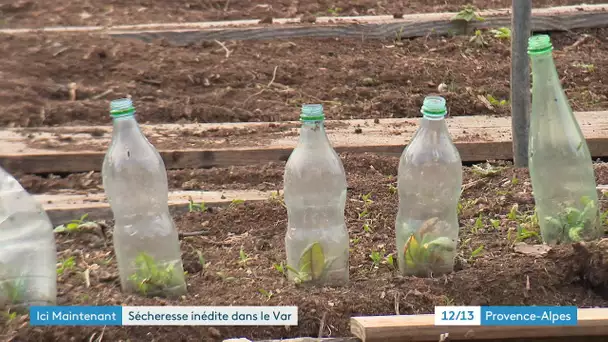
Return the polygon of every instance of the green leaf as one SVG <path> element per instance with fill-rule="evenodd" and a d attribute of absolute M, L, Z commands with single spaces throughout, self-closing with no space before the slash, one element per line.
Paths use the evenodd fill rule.
<path fill-rule="evenodd" d="M 482 245 L 480 246 L 471 253 L 471 257 L 474 258 L 478 256 L 483 252 L 484 248 L 484 246 Z"/>
<path fill-rule="evenodd" d="M 60 225 L 56 227 L 55 227 L 53 231 L 56 233 L 62 233 L 66 231 L 66 229 L 65 225 Z"/>
<path fill-rule="evenodd" d="M 66 230 L 69 232 L 72 232 L 78 230 L 79 226 L 79 223 L 70 223 L 66 226 Z"/>
<path fill-rule="evenodd" d="M 325 268 L 325 257 L 322 248 L 321 244 L 319 242 L 315 242 L 305 249 L 299 261 L 300 272 L 310 275 L 314 279 L 318 279 L 322 275 Z"/>
<path fill-rule="evenodd" d="M 578 223 L 581 224 L 586 220 L 588 215 L 592 213 L 596 209 L 595 202 L 589 199 L 590 200 L 585 201 L 585 206 L 579 217 L 579 219 Z M 597 214 L 597 210 L 595 214 L 594 216 L 598 215 Z M 591 219 L 595 219 L 595 217 Z"/>
<path fill-rule="evenodd" d="M 426 248 L 438 247 L 446 251 L 450 251 L 454 250 L 454 246 L 453 245 L 452 240 L 446 237 L 441 237 L 432 241 L 425 245 Z"/>
<path fill-rule="evenodd" d="M 571 240 L 575 242 L 577 242 L 581 240 L 580 233 L 582 232 L 583 228 L 582 226 L 576 226 L 578 227 L 573 227 L 568 231 L 568 235 Z"/>
<path fill-rule="evenodd" d="M 405 261 L 408 268 L 412 268 L 416 267 L 416 263 L 418 254 L 419 254 L 420 246 L 414 235 L 411 235 L 408 239 L 404 247 Z"/>
<path fill-rule="evenodd" d="M 577 223 L 581 215 L 581 213 L 578 209 L 574 208 L 567 208 L 566 211 L 566 219 L 569 225 L 573 225 Z"/>
<path fill-rule="evenodd" d="M 80 221 L 84 221 L 87 217 L 88 219 L 88 215 L 90 214 L 86 213 L 85 214 L 81 216 Z"/>

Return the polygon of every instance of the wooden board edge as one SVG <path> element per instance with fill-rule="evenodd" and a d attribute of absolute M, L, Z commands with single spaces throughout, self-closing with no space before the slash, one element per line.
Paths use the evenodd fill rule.
<path fill-rule="evenodd" d="M 45 32 L 87 32 L 91 31 L 118 32 L 153 30 L 177 30 L 204 29 L 216 29 L 259 26 L 260 19 L 240 19 L 236 20 L 228 20 L 193 22 L 154 23 L 123 25 L 93 26 L 58 26 L 34 28 L 6 28 L 0 29 L 0 34 L 40 33 Z M 316 18 L 315 24 L 358 24 L 422 22 L 441 19 L 451 19 L 459 12 L 424 12 L 405 14 L 400 18 L 396 18 L 392 15 L 335 16 L 320 16 Z M 583 4 L 538 8 L 532 8 L 532 16 L 546 16 L 588 13 L 600 13 L 608 10 L 608 4 Z M 511 14 L 511 7 L 507 8 L 489 9 L 477 11 L 478 15 L 482 17 L 493 17 Z M 273 18 L 273 25 L 301 24 L 301 18 L 295 17 L 293 18 Z"/>
<path fill-rule="evenodd" d="M 100 202 L 88 203 L 82 206 L 56 206 L 50 207 L 46 202 L 50 199 L 51 202 L 53 195 L 34 195 L 34 198 L 40 203 L 54 226 L 60 225 L 80 217 L 85 214 L 88 214 L 88 219 L 93 220 L 110 220 L 114 218 L 108 202 Z M 226 199 L 203 201 L 207 207 L 221 207 L 230 205 L 233 200 L 237 199 L 248 203 L 264 201 L 270 197 L 270 192 L 254 191 L 259 195 L 247 196 L 247 192 L 243 190 L 243 196 L 226 196 Z M 185 213 L 189 211 L 189 202 L 186 200 L 173 200 L 169 202 L 170 212 L 174 215 Z M 42 201 L 40 196 L 45 196 L 46 200 Z M 199 203 L 199 200 L 193 199 L 194 202 Z M 263 196 L 268 194 L 268 197 Z"/>
<path fill-rule="evenodd" d="M 315 24 L 302 24 L 298 18 L 275 18 L 272 24 L 262 25 L 256 20 L 243 20 L 212 22 L 144 24 L 137 25 L 65 27 L 47 27 L 31 29 L 0 29 L 0 34 L 57 33 L 79 32 L 84 33 L 98 33 L 119 37 L 134 38 L 149 42 L 156 39 L 166 39 L 170 42 L 179 45 L 184 45 L 203 40 L 231 40 L 268 39 L 302 37 L 360 37 L 379 38 L 394 37 L 397 31 L 404 38 L 423 36 L 429 33 L 440 34 L 464 31 L 461 24 L 450 20 L 457 12 L 445 12 L 441 13 L 423 13 L 404 15 L 402 19 L 386 15 L 374 16 L 340 17 L 319 17 Z M 564 6 L 532 9 L 532 26 L 534 30 L 567 30 L 580 28 L 603 27 L 608 25 L 608 5 L 598 4 L 594 5 Z M 510 9 L 501 9 L 477 11 L 486 20 L 469 22 L 466 29 L 485 28 L 511 25 Z"/>
<path fill-rule="evenodd" d="M 482 340 L 520 338 L 564 337 L 577 336 L 608 336 L 608 308 L 578 308 L 578 324 L 574 326 L 435 326 L 434 321 L 434 314 L 391 316 L 372 316 L 350 317 L 351 333 L 363 342 L 424 341 L 438 341 L 441 334 L 448 333 L 450 340 Z M 393 320 L 394 323 L 386 324 L 386 320 Z M 379 325 L 380 320 L 383 324 Z"/>
<path fill-rule="evenodd" d="M 211 150 L 159 151 L 164 161 L 167 170 L 210 168 L 220 167 L 243 166 L 275 162 L 283 162 L 287 161 L 294 147 L 287 147 L 269 148 L 258 148 L 227 150 Z M 70 154 L 54 154 L 50 155 L 38 154 L 6 156 L 0 156 L 0 166 L 10 173 L 33 174 L 98 172 L 101 170 L 102 162 L 105 152 L 78 155 Z M 476 142 L 454 142 L 464 163 L 484 162 L 488 160 L 511 160 L 513 155 L 512 148 L 512 141 L 480 141 Z M 388 156 L 400 157 L 407 143 L 393 145 L 343 146 L 334 146 L 337 153 L 370 153 Z M 593 158 L 599 158 L 608 157 L 608 134 L 606 137 L 586 139 Z"/>

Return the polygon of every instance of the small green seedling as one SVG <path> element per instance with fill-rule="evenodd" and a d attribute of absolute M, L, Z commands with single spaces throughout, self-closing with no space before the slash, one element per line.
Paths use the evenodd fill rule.
<path fill-rule="evenodd" d="M 203 255 L 202 251 L 198 250 L 196 250 L 196 252 L 198 259 L 199 263 L 201 266 L 201 270 L 205 268 L 206 261 Z"/>
<path fill-rule="evenodd" d="M 477 203 L 479 201 L 476 199 L 472 199 L 466 200 L 461 198 L 458 203 L 457 208 L 458 215 L 461 215 L 466 211 L 473 208 Z"/>
<path fill-rule="evenodd" d="M 576 63 L 574 63 L 573 66 L 576 67 L 580 68 L 585 70 L 586 72 L 591 73 L 593 72 L 595 67 L 594 64 Z"/>
<path fill-rule="evenodd" d="M 604 225 L 608 225 L 608 210 L 605 210 L 600 216 L 600 223 Z"/>
<path fill-rule="evenodd" d="M 548 225 L 550 231 L 557 234 L 559 241 L 572 242 L 578 242 L 582 240 L 581 234 L 586 230 L 593 230 L 598 218 L 599 212 L 595 202 L 585 195 L 579 200 L 584 206 L 583 210 L 581 211 L 574 207 L 567 207 L 559 214 L 555 217 L 549 216 L 545 217 L 545 221 Z"/>
<path fill-rule="evenodd" d="M 388 188 L 390 193 L 392 194 L 396 194 L 398 191 L 397 187 L 392 184 L 389 184 Z"/>
<path fill-rule="evenodd" d="M 469 4 L 463 6 L 460 12 L 459 12 L 450 20 L 455 21 L 463 21 L 466 23 L 470 22 L 474 20 L 480 21 L 484 21 L 485 19 L 476 13 L 477 9 L 473 6 Z"/>
<path fill-rule="evenodd" d="M 519 214 L 518 211 L 518 205 L 516 204 L 514 204 L 507 215 L 507 217 L 509 220 L 513 220 L 513 221 L 517 220 Z"/>
<path fill-rule="evenodd" d="M 285 208 L 287 208 L 287 207 L 284 201 L 284 196 L 279 193 L 279 191 L 274 191 L 270 193 L 269 201 L 273 203 L 277 203 L 281 205 Z"/>
<path fill-rule="evenodd" d="M 523 241 L 529 238 L 539 238 L 539 234 L 536 232 L 528 229 L 524 226 L 522 225 L 518 225 L 515 236 L 512 236 L 512 232 L 510 229 L 507 235 L 507 239 L 510 241 L 513 240 L 513 243 Z"/>
<path fill-rule="evenodd" d="M 472 232 L 475 234 L 477 234 L 479 230 L 480 228 L 481 230 L 484 226 L 483 221 L 483 214 L 480 213 L 475 222 L 472 228 Z"/>
<path fill-rule="evenodd" d="M 15 319 L 16 319 L 17 315 L 17 312 L 15 311 L 11 311 L 10 309 L 6 311 L 4 311 L 2 312 L 2 316 L 6 323 L 9 323 Z"/>
<path fill-rule="evenodd" d="M 372 193 L 371 192 L 369 193 L 361 196 L 361 197 L 364 202 L 364 203 L 366 206 L 371 204 L 373 203 L 373 199 L 372 201 L 371 198 Z"/>
<path fill-rule="evenodd" d="M 474 173 L 483 177 L 492 177 L 498 175 L 504 168 L 491 166 L 491 164 L 486 162 L 483 167 L 477 164 L 472 166 L 472 170 Z"/>
<path fill-rule="evenodd" d="M 220 277 L 222 281 L 226 281 L 227 282 L 236 280 L 236 278 L 231 276 L 227 276 L 225 273 L 220 271 L 221 272 L 216 272 L 216 275 Z"/>
<path fill-rule="evenodd" d="M 519 183 L 519 179 L 515 176 L 513 176 L 513 178 L 511 180 L 511 184 L 513 185 L 517 185 Z"/>
<path fill-rule="evenodd" d="M 369 214 L 369 212 L 366 207 L 365 209 L 358 214 L 358 218 L 361 219 L 362 219 L 368 216 Z"/>
<path fill-rule="evenodd" d="M 474 250 L 471 254 L 471 260 L 472 260 L 478 257 L 482 254 L 484 250 L 484 246 L 482 245 L 479 246 L 479 247 Z"/>
<path fill-rule="evenodd" d="M 74 269 L 75 265 L 75 258 L 76 257 L 72 256 L 60 262 L 59 266 L 57 268 L 57 275 L 60 276 L 66 273 L 66 271 L 70 271 Z"/>
<path fill-rule="evenodd" d="M 55 227 L 54 230 L 55 233 L 68 233 L 79 232 L 82 228 L 86 228 L 87 226 L 92 224 L 96 226 L 96 223 L 91 221 L 86 221 L 88 214 L 86 213 L 78 219 L 73 220 L 66 224 Z"/>
<path fill-rule="evenodd" d="M 291 266 L 287 265 L 287 269 L 293 273 L 294 273 L 294 280 L 296 283 L 313 282 L 323 278 L 332 265 L 336 258 L 325 259 L 325 255 L 322 247 L 319 242 L 314 242 L 304 250 L 299 260 L 298 269 L 296 269 Z"/>
<path fill-rule="evenodd" d="M 152 256 L 142 251 L 135 259 L 134 262 L 136 270 L 129 278 L 129 279 L 135 287 L 138 292 L 143 295 L 155 295 L 160 294 L 172 287 L 177 285 L 181 282 L 180 278 L 181 278 L 176 269 L 174 264 L 169 264 L 164 266 L 157 263 Z"/>
<path fill-rule="evenodd" d="M 333 16 L 338 16 L 339 14 L 342 10 L 342 8 L 338 7 L 332 7 L 327 10 L 328 13 Z"/>
<path fill-rule="evenodd" d="M 374 268 L 375 267 L 379 267 L 381 262 L 383 258 L 383 256 L 380 252 L 376 251 L 372 251 L 372 252 L 370 255 L 370 259 L 372 260 Z"/>
<path fill-rule="evenodd" d="M 284 262 L 282 262 L 278 264 L 277 263 L 273 264 L 273 268 L 279 272 L 283 275 L 284 275 L 285 277 L 287 270 L 285 266 Z"/>
<path fill-rule="evenodd" d="M 3 295 L 1 296 L 7 299 L 10 304 L 18 304 L 22 302 L 25 297 L 27 290 L 27 284 L 24 278 L 19 278 L 11 281 L 5 281 L 2 285 L 2 291 Z"/>
<path fill-rule="evenodd" d="M 394 257 L 392 253 L 385 257 L 386 262 L 390 267 L 394 269 L 395 267 Z"/>
<path fill-rule="evenodd" d="M 231 207 L 235 207 L 239 205 L 244 203 L 245 201 L 241 199 L 233 199 L 230 204 L 229 206 Z"/>
<path fill-rule="evenodd" d="M 469 42 L 473 43 L 480 47 L 484 47 L 489 45 L 488 44 L 483 36 L 483 34 L 481 30 L 476 30 L 474 34 L 469 40 Z"/>
<path fill-rule="evenodd" d="M 259 292 L 267 298 L 267 300 L 270 300 L 273 295 L 272 291 L 267 291 L 264 289 L 259 289 L 258 292 Z"/>
<path fill-rule="evenodd" d="M 501 221 L 500 220 L 490 219 L 491 224 L 493 228 L 498 229 L 500 226 Z"/>
<path fill-rule="evenodd" d="M 495 106 L 500 107 L 508 106 L 509 104 L 509 102 L 508 101 L 504 99 L 502 100 L 498 100 L 491 95 L 489 93 L 486 97 L 490 103 L 491 104 Z"/>
<path fill-rule="evenodd" d="M 194 203 L 194 202 L 190 196 L 189 201 L 189 212 L 203 212 L 207 211 L 208 208 L 206 206 L 204 202 L 198 203 L 200 204 Z"/>
<path fill-rule="evenodd" d="M 500 39 L 504 39 L 509 40 L 511 37 L 511 29 L 507 27 L 499 27 L 501 28 L 489 30 L 494 36 L 496 38 Z"/>
<path fill-rule="evenodd" d="M 239 255 L 240 263 L 244 264 L 248 263 L 246 262 L 252 259 L 248 257 L 248 256 L 244 251 L 242 247 L 241 248 L 239 252 Z"/>
<path fill-rule="evenodd" d="M 451 240 L 447 237 L 435 237 L 428 233 L 435 230 L 435 227 L 438 223 L 438 218 L 433 218 L 426 221 L 415 234 L 411 234 L 405 243 L 403 253 L 406 269 L 414 270 L 416 273 L 426 271 L 426 267 L 432 270 L 436 267 L 445 263 L 444 256 L 445 252 L 453 252 L 455 247 Z"/>
<path fill-rule="evenodd" d="M 363 230 L 367 233 L 373 233 L 373 231 L 372 220 L 366 220 L 366 223 L 363 224 Z"/>

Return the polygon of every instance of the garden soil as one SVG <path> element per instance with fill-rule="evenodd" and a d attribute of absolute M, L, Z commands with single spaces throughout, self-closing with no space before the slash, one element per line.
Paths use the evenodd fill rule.
<path fill-rule="evenodd" d="M 463 5 L 471 4 L 481 9 L 499 9 L 511 7 L 511 0 L 457 0 L 453 1 L 437 0 L 424 1 L 420 0 L 409 1 L 369 0 L 232 0 L 142 0 L 135 1 L 121 0 L 93 1 L 77 0 L 37 1 L 29 0 L 17 0 L 0 4 L 0 27 L 84 26 L 103 25 L 121 25 L 166 22 L 185 22 L 249 19 L 281 18 L 311 16 L 348 16 L 389 14 L 396 15 L 429 12 L 458 12 Z M 535 0 L 534 8 L 567 5 L 578 5 L 583 2 L 579 0 Z M 584 1 L 587 4 L 602 3 L 598 0 Z"/>
<path fill-rule="evenodd" d="M 485 171 L 465 169 L 460 218 L 460 247 L 456 271 L 448 275 L 426 279 L 400 276 L 386 259 L 375 265 L 369 256 L 374 251 L 386 256 L 394 252 L 394 223 L 398 200 L 394 192 L 398 158 L 361 154 L 345 154 L 342 158 L 347 171 L 349 188 L 346 209 L 346 218 L 351 240 L 350 285 L 343 287 L 302 288 L 290 283 L 274 266 L 284 260 L 283 242 L 286 226 L 286 211 L 280 200 L 236 204 L 203 212 L 193 212 L 174 217 L 180 232 L 208 230 L 208 235 L 182 238 L 181 245 L 190 293 L 179 299 L 144 298 L 121 293 L 112 246 L 111 229 L 105 238 L 90 231 L 58 236 L 59 262 L 74 256 L 76 265 L 60 276 L 58 305 L 295 305 L 299 307 L 299 325 L 294 327 L 29 327 L 27 316 L 18 316 L 4 325 L 2 336 L 15 341 L 81 341 L 98 338 L 110 341 L 219 341 L 223 338 L 240 337 L 259 339 L 306 336 L 318 336 L 322 320 L 321 336 L 349 336 L 349 317 L 365 315 L 432 313 L 434 305 L 574 305 L 579 307 L 608 306 L 608 298 L 604 294 L 606 279 L 597 278 L 606 272 L 606 265 L 596 262 L 606 246 L 591 244 L 592 248 L 566 245 L 555 247 L 545 255 L 536 256 L 517 253 L 513 247 L 517 241 L 516 226 L 521 225 L 532 231 L 539 229 L 530 223 L 534 203 L 527 171 L 502 163 L 480 165 Z M 265 168 L 235 168 L 199 173 L 207 184 L 227 184 L 225 173 L 232 173 L 232 181 L 254 188 L 265 181 L 280 186 L 282 165 L 270 165 Z M 608 184 L 608 165 L 596 164 L 598 184 Z M 539 243 L 537 237 L 533 235 L 522 241 L 530 244 Z M 362 220 L 358 217 L 366 206 L 370 215 Z M 90 284 L 87 288 L 83 272 L 88 268 Z M 174 174 L 171 181 L 174 187 L 182 181 Z M 373 202 L 366 204 L 361 198 L 368 193 Z M 602 194 L 601 206 L 604 210 L 608 207 Z M 247 255 L 246 262 L 240 256 L 241 250 Z M 369 231 L 362 228 L 365 223 L 369 224 Z M 199 252 L 205 257 L 201 264 Z"/>
<path fill-rule="evenodd" d="M 109 125 L 109 100 L 132 96 L 140 123 L 232 122 L 297 120 L 300 106 L 305 103 L 323 103 L 327 119 L 417 117 L 424 95 L 439 94 L 447 98 L 450 115 L 509 115 L 510 41 L 496 38 L 487 30 L 483 36 L 484 46 L 470 41 L 470 37 L 422 37 L 410 40 L 312 39 L 224 42 L 229 54 L 216 42 L 206 42 L 178 48 L 165 42 L 145 43 L 139 40 L 82 34 L 0 35 L 0 54 L 4 57 L 0 67 L 0 126 L 20 127 L 71 125 Z M 552 34 L 556 62 L 563 86 L 574 110 L 579 111 L 599 110 L 608 107 L 608 62 L 604 57 L 608 52 L 607 29 Z"/>

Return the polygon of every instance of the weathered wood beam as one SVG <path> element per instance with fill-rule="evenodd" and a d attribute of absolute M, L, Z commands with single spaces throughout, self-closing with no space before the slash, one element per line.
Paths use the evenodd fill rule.
<path fill-rule="evenodd" d="M 390 342 L 413 341 L 439 341 L 440 334 L 449 333 L 449 341 L 470 340 L 498 340 L 512 338 L 529 338 L 532 342 L 534 338 L 551 337 L 596 336 L 608 336 L 608 308 L 587 308 L 578 310 L 578 324 L 574 326 L 435 326 L 433 314 L 417 315 L 382 316 L 356 317 L 351 318 L 351 332 L 365 342 Z"/>
<path fill-rule="evenodd" d="M 34 195 L 34 197 L 43 207 L 54 225 L 62 224 L 78 218 L 85 214 L 92 220 L 111 220 L 113 216 L 106 197 L 104 193 L 78 193 L 70 192 L 59 194 L 48 194 Z M 241 200 L 246 202 L 261 201 L 266 200 L 270 198 L 270 192 L 264 192 L 252 190 L 237 191 L 231 190 L 223 191 L 177 191 L 169 193 L 169 207 L 172 213 L 178 213 L 187 212 L 189 209 L 190 198 L 196 205 L 204 201 L 206 207 L 213 207 L 229 205 L 235 200 Z"/>
<path fill-rule="evenodd" d="M 299 122 L 272 123 L 180 124 L 141 125 L 143 132 L 161 153 L 167 169 L 204 168 L 286 161 L 298 140 Z M 0 166 L 12 173 L 67 173 L 100 171 L 105 153 L 111 138 L 111 126 L 77 127 L 14 128 L 0 131 Z M 328 137 L 338 152 L 367 152 L 399 156 L 414 134 L 419 123 L 419 118 L 401 119 L 369 119 L 334 121 L 326 121 Z M 512 160 L 511 117 L 469 116 L 446 118 L 451 135 L 464 163 L 491 160 Z M 608 157 L 608 112 L 581 112 L 575 113 L 593 157 Z"/>
<path fill-rule="evenodd" d="M 36 29 L 1 29 L 0 34 L 53 33 L 84 32 L 106 34 L 119 37 L 134 38 L 149 42 L 158 39 L 164 39 L 176 45 L 185 45 L 201 41 L 222 40 L 278 39 L 300 37 L 337 37 L 374 38 L 410 38 L 432 34 L 465 33 L 475 29 L 511 26 L 511 14 L 510 9 L 481 11 L 477 13 L 486 20 L 466 23 L 451 20 L 456 13 L 429 13 L 405 15 L 401 19 L 386 15 L 374 16 L 340 17 L 318 17 L 315 23 L 301 23 L 299 18 L 274 19 L 272 24 L 259 24 L 259 20 L 248 20 L 184 23 L 166 23 L 101 27 L 97 26 L 79 27 L 52 27 Z M 561 31 L 608 26 L 608 4 L 592 5 L 568 6 L 532 9 L 531 28 L 535 31 Z"/>

